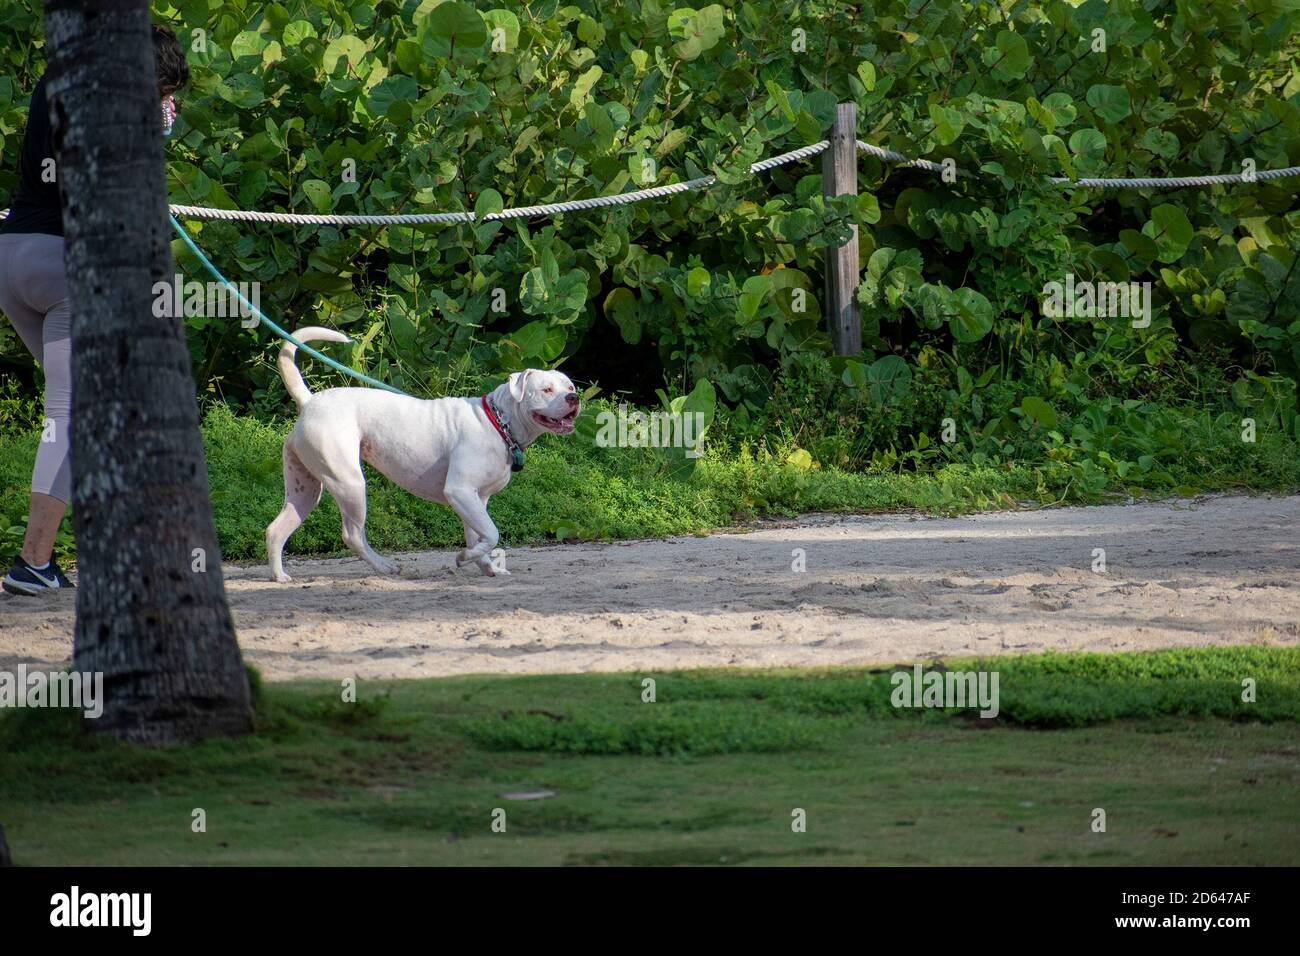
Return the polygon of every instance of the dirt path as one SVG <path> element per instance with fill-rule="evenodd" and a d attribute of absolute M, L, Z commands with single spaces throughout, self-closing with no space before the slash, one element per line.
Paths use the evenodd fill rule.
<path fill-rule="evenodd" d="M 1300 644 L 1300 497 L 1215 499 L 988 514 L 950 519 L 897 515 L 843 518 L 816 516 L 743 534 L 511 550 L 506 559 L 512 576 L 488 579 L 473 570 L 451 571 L 451 551 L 399 555 L 403 575 L 388 579 L 352 558 L 289 562 L 292 585 L 271 584 L 263 566 L 225 568 L 227 584 L 244 654 L 269 679 L 358 676 L 411 677 L 471 673 L 576 672 L 699 667 L 893 663 L 928 657 L 1070 649 L 1103 651 L 1242 643 Z M 70 659 L 73 595 L 38 600 L 0 595 L 0 669 L 24 662 L 60 665 Z M 1097 548 L 1105 549 L 1106 573 L 1092 571 Z M 792 571 L 796 548 L 805 554 L 806 571 Z"/>

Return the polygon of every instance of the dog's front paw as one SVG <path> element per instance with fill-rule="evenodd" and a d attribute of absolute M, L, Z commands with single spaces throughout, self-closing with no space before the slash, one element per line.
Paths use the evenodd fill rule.
<path fill-rule="evenodd" d="M 495 565 L 490 561 L 480 562 L 480 567 L 484 575 L 489 577 L 502 576 L 508 576 L 512 573 L 504 567 Z"/>
<path fill-rule="evenodd" d="M 290 583 L 294 580 L 286 573 L 281 572 L 272 574 L 272 580 L 276 583 L 284 584 Z"/>
<path fill-rule="evenodd" d="M 462 567 L 472 560 L 469 556 L 469 549 L 462 549 L 456 556 L 455 561 L 457 568 Z"/>

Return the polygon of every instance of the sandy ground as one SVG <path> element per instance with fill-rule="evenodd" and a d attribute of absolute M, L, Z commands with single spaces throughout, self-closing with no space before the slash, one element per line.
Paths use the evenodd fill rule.
<path fill-rule="evenodd" d="M 1112 651 L 1243 643 L 1300 644 L 1300 497 L 1216 497 L 1199 500 L 987 514 L 949 519 L 904 515 L 854 517 L 810 516 L 757 530 L 661 540 L 516 549 L 506 553 L 509 577 L 483 578 L 476 569 L 452 570 L 453 552 L 400 554 L 401 576 L 383 577 L 353 558 L 288 562 L 294 584 L 271 584 L 264 566 L 225 567 L 227 587 L 244 655 L 271 680 L 305 677 L 416 677 L 455 674 L 658 670 L 695 667 L 877 664 L 962 655 L 1055 650 Z M 19 663 L 61 665 L 70 660 L 74 595 L 60 594 L 38 599 L 0 595 L 0 669 Z M 1097 548 L 1105 549 L 1105 573 L 1092 570 Z M 792 570 L 801 550 L 807 570 Z"/>

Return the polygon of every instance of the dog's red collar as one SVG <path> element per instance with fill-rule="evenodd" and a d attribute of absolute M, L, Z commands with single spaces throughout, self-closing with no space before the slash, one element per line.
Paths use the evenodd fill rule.
<path fill-rule="evenodd" d="M 481 404 L 486 416 L 503 440 L 511 454 L 511 469 L 515 472 L 522 470 L 524 462 L 524 453 L 522 449 L 509 433 L 508 428 L 503 426 L 491 407 L 488 394 L 481 397 Z"/>

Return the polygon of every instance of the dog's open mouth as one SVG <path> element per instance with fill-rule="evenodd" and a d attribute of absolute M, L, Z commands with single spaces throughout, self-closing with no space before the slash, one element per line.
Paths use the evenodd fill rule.
<path fill-rule="evenodd" d="M 533 419 L 538 425 L 547 430 L 559 434 L 568 434 L 574 430 L 576 418 L 580 410 L 579 406 L 574 408 L 562 418 L 549 417 L 537 411 L 531 413 Z"/>

